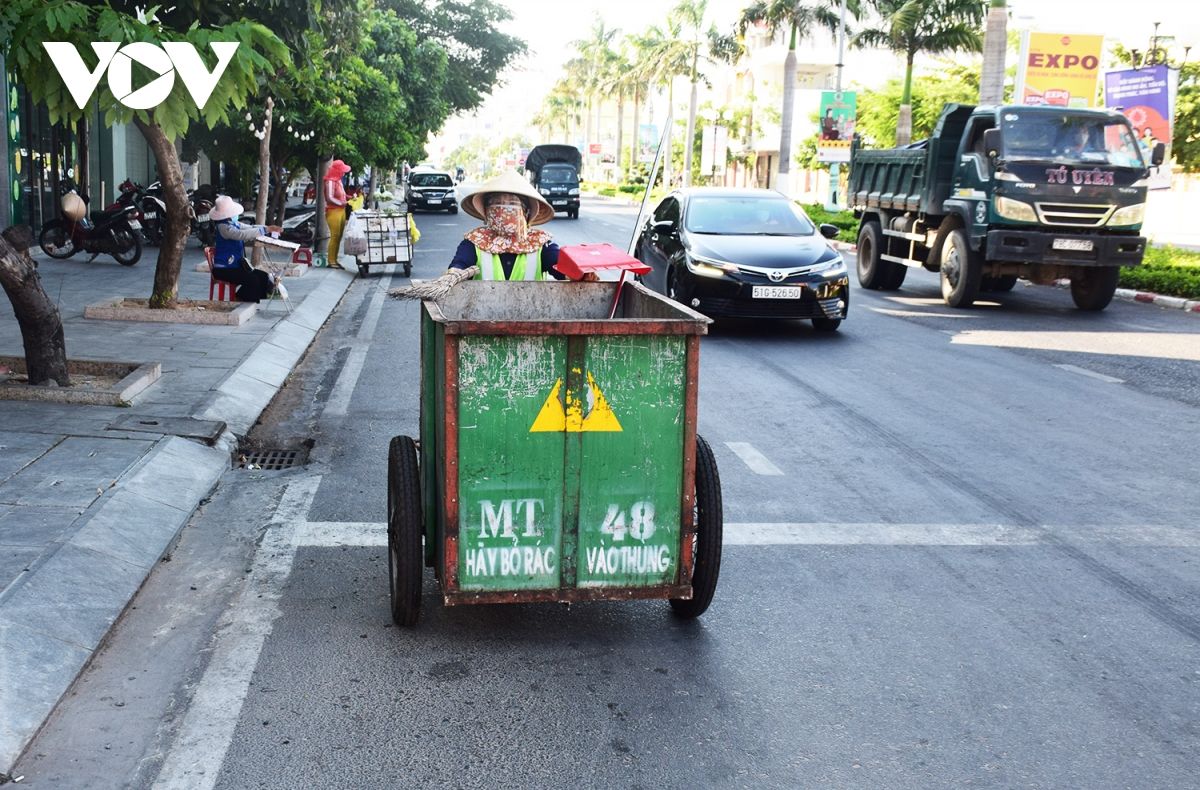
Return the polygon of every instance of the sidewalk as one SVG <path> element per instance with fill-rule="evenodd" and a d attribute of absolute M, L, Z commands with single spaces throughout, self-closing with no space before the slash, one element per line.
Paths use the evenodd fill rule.
<path fill-rule="evenodd" d="M 69 358 L 162 363 L 162 377 L 125 408 L 0 400 L 0 776 L 7 773 L 195 510 L 229 467 L 237 435 L 245 435 L 286 379 L 353 280 L 350 272 L 318 268 L 286 281 L 293 308 L 289 316 L 280 302 L 260 305 L 257 314 L 241 327 L 84 320 L 84 306 L 111 297 L 146 297 L 150 292 L 158 250 L 149 247 L 138 265 L 123 268 L 104 256 L 89 264 L 84 256 L 61 262 L 36 254 L 44 288 L 62 314 Z M 181 298 L 207 299 L 209 274 L 192 270 L 204 258 L 198 246 L 187 247 L 180 282 Z M 0 354 L 23 356 L 21 335 L 9 303 L 0 304 Z"/>

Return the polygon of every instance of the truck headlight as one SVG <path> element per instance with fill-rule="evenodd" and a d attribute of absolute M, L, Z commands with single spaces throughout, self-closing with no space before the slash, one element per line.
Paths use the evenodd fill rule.
<path fill-rule="evenodd" d="M 1121 208 L 1114 212 L 1110 218 L 1107 224 L 1124 226 L 1141 224 L 1143 222 L 1146 205 L 1145 203 L 1139 203 Z"/>
<path fill-rule="evenodd" d="M 739 270 L 735 265 L 711 259 L 707 259 L 694 256 L 689 256 L 685 259 L 688 270 L 694 274 L 701 276 L 713 278 L 720 278 L 728 274 L 735 273 Z"/>
<path fill-rule="evenodd" d="M 1025 222 L 1037 222 L 1037 216 L 1032 206 L 1024 202 L 1000 196 L 995 200 L 995 209 L 998 215 L 1007 219 Z"/>
<path fill-rule="evenodd" d="M 579 195 L 581 190 L 578 187 L 569 189 L 568 194 L 571 195 Z"/>

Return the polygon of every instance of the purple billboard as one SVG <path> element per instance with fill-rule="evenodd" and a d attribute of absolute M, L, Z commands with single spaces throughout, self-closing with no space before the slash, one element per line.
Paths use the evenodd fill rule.
<path fill-rule="evenodd" d="M 1160 141 L 1168 147 L 1168 159 L 1173 130 L 1173 120 L 1176 88 L 1178 73 L 1164 65 L 1108 72 L 1105 76 L 1105 106 L 1111 109 L 1119 109 L 1133 125 L 1144 158 L 1148 165 L 1154 145 Z M 1152 184 L 1153 188 L 1169 188 L 1169 167 L 1165 165 L 1157 169 Z"/>

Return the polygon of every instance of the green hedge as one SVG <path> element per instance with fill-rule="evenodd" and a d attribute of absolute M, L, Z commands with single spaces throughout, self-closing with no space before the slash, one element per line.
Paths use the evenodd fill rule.
<path fill-rule="evenodd" d="M 1137 267 L 1121 267 L 1119 287 L 1191 299 L 1200 299 L 1200 253 L 1167 246 L 1148 248 L 1143 264 Z"/>
<path fill-rule="evenodd" d="M 815 224 L 832 224 L 839 228 L 837 240 L 852 244 L 857 242 L 858 224 L 859 220 L 854 215 L 852 211 L 842 211 L 835 213 L 827 212 L 821 204 L 805 204 L 801 207 Z"/>

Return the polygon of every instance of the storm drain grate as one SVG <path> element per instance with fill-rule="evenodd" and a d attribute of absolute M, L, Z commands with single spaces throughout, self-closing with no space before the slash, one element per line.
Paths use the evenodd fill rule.
<path fill-rule="evenodd" d="M 304 462 L 304 455 L 301 451 L 294 449 L 262 449 L 244 452 L 240 457 L 240 467 L 248 469 L 278 470 L 291 468 L 296 465 Z"/>

